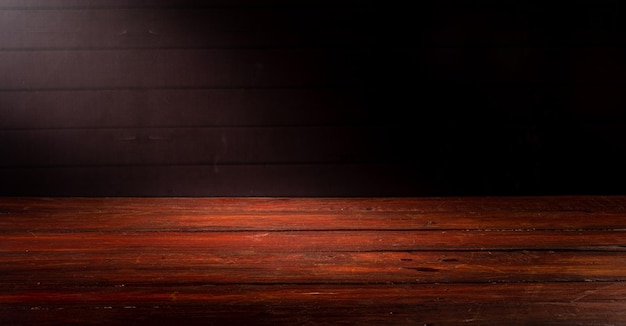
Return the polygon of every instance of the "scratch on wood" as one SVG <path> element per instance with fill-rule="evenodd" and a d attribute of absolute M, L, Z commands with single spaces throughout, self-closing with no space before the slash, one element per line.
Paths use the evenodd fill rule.
<path fill-rule="evenodd" d="M 588 290 L 584 291 L 584 293 L 571 301 L 572 303 L 577 302 L 585 298 L 598 292 L 598 291 L 602 291 L 608 288 L 612 287 L 612 285 L 608 285 L 597 289 L 592 290 Z"/>
<path fill-rule="evenodd" d="M 414 268 L 408 267 L 404 267 L 403 269 L 419 271 L 420 272 L 439 272 L 440 270 L 435 268 L 425 267 L 412 267 Z"/>
<path fill-rule="evenodd" d="M 339 293 L 329 292 L 308 292 L 306 293 L 300 293 L 298 294 L 307 295 L 335 295 Z"/>

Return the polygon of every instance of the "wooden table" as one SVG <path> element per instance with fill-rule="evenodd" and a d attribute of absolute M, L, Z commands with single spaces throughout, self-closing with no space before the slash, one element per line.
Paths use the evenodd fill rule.
<path fill-rule="evenodd" d="M 384 198 L 0 198 L 0 325 L 132 324 L 165 325 L 216 324 L 241 325 L 307 325 L 312 324 L 413 325 L 626 325 L 626 197 L 554 197 Z"/>

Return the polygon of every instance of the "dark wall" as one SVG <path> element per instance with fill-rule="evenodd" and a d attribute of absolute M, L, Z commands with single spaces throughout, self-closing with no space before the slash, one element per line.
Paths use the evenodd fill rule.
<path fill-rule="evenodd" d="M 624 114 L 626 74 L 623 4 L 609 0 L 557 2 L 550 1 L 476 0 L 403 1 L 396 2 L 309 0 L 149 0 L 0 0 L 0 195 L 139 196 L 397 196 L 607 194 L 624 193 Z"/>

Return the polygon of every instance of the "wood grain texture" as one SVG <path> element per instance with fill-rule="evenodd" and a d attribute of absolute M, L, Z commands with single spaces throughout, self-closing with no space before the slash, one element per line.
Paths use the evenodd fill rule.
<path fill-rule="evenodd" d="M 3 325 L 37 324 L 48 325 L 72 323 L 79 324 L 228 324 L 291 325 L 296 324 L 463 325 L 591 325 L 625 323 L 626 198 L 622 196 L 547 196 L 543 197 L 303 198 L 264 197 L 164 198 L 70 198 L 0 197 L 0 320 Z"/>
<path fill-rule="evenodd" d="M 399 285 L 392 287 L 384 285 L 332 285 L 276 286 L 248 285 L 181 287 L 172 287 L 157 291 L 140 287 L 135 289 L 126 287 L 112 288 L 105 292 L 97 288 L 84 288 L 78 292 L 51 294 L 59 303 L 55 305 L 44 304 L 51 295 L 45 291 L 28 293 L 44 299 L 38 302 L 26 295 L 12 297 L 30 303 L 25 305 L 29 309 L 20 309 L 21 305 L 3 305 L 4 311 L 29 323 L 52 325 L 66 322 L 96 325 L 110 324 L 173 325 L 184 322 L 196 325 L 204 324 L 225 325 L 236 323 L 262 325 L 283 325 L 304 324 L 323 325 L 332 324 L 421 325 L 425 324 L 442 325 L 569 325 L 574 322 L 582 325 L 619 324 L 624 321 L 623 304 L 624 286 L 620 283 L 568 283 L 566 287 L 561 284 L 519 284 Z M 82 293 L 94 293 L 98 295 L 85 300 Z"/>

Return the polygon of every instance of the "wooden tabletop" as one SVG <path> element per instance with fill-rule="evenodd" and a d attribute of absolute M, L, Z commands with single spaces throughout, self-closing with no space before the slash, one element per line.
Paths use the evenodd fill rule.
<path fill-rule="evenodd" d="M 354 198 L 0 198 L 0 325 L 120 324 L 179 325 L 203 324 L 280 325 L 340 324 L 375 325 L 626 325 L 626 196 L 557 196 L 543 197 Z"/>

